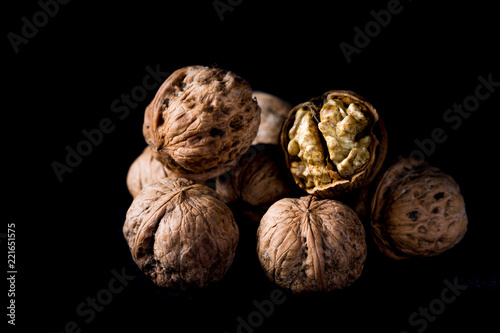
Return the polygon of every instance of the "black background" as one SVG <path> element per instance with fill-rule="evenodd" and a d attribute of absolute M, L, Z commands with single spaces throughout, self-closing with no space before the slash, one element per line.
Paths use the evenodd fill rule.
<path fill-rule="evenodd" d="M 111 103 L 141 84 L 149 66 L 167 73 L 188 65 L 212 65 L 231 70 L 248 80 L 253 89 L 273 93 L 295 105 L 332 89 L 349 89 L 358 92 L 374 105 L 385 120 L 389 133 L 389 161 L 418 149 L 415 141 L 429 139 L 434 128 L 442 128 L 448 139 L 436 145 L 427 160 L 453 176 L 460 185 L 467 205 L 470 228 L 460 244 L 438 257 L 396 263 L 383 257 L 369 240 L 369 253 L 362 277 L 352 286 L 342 291 L 316 295 L 284 294 L 285 300 L 252 331 L 364 332 L 370 330 L 388 332 L 415 332 L 423 326 L 410 326 L 409 316 L 441 297 L 445 279 L 468 287 L 425 328 L 425 332 L 454 332 L 468 325 L 481 332 L 498 327 L 500 271 L 499 267 L 497 169 L 499 88 L 455 129 L 442 118 L 446 110 L 474 95 L 480 76 L 500 81 L 497 23 L 494 2 L 455 2 L 437 7 L 435 1 L 401 1 L 402 11 L 394 16 L 348 64 L 339 46 L 342 41 L 354 45 L 355 29 L 375 20 L 370 12 L 386 9 L 389 1 L 354 2 L 276 1 L 233 1 L 234 7 L 220 19 L 211 1 L 107 2 L 72 1 L 59 7 L 59 11 L 15 54 L 7 36 L 10 31 L 20 35 L 24 16 L 30 20 L 41 7 L 35 0 L 4 5 L 4 83 L 3 135 L 5 178 L 3 205 L 5 234 L 7 223 L 16 223 L 16 328 L 31 327 L 40 332 L 63 332 L 67 323 L 73 320 L 82 332 L 120 331 L 197 332 L 237 332 L 239 316 L 245 320 L 257 309 L 252 301 L 264 301 L 278 287 L 265 279 L 255 254 L 255 227 L 237 215 L 241 237 L 235 260 L 224 280 L 205 290 L 189 292 L 167 292 L 154 287 L 134 266 L 121 233 L 125 213 L 132 200 L 124 184 L 129 166 L 145 146 L 141 131 L 143 111 L 156 92 L 152 91 L 122 120 L 112 111 Z M 97 128 L 102 119 L 109 118 L 115 128 L 60 182 L 51 166 L 54 161 L 64 163 L 67 145 L 74 148 L 85 138 L 81 131 Z M 136 277 L 92 318 L 78 314 L 76 308 L 107 288 L 115 269 Z M 5 287 L 2 306 L 7 306 L 7 283 Z"/>

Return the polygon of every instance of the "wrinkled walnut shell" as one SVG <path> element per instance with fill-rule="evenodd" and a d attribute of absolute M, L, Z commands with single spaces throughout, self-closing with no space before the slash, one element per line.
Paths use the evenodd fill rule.
<path fill-rule="evenodd" d="M 163 178 L 171 177 L 178 178 L 168 170 L 166 166 L 165 166 L 155 158 L 155 152 L 148 145 L 139 156 L 134 161 L 131 165 L 128 172 L 126 182 L 128 190 L 134 199 L 143 188 L 156 182 Z"/>
<path fill-rule="evenodd" d="M 458 185 L 451 176 L 422 160 L 412 159 L 404 159 L 395 163 L 383 174 L 378 182 L 373 196 L 371 200 L 371 224 L 372 232 L 375 242 L 381 251 L 389 257 L 397 260 L 415 257 L 426 257 L 438 255 L 460 242 L 466 232 L 468 222 L 464 200 Z"/>
<path fill-rule="evenodd" d="M 351 208 L 339 201 L 328 199 L 322 199 L 311 195 L 296 199 L 288 198 L 282 199 L 272 205 L 263 217 L 259 226 L 257 236 L 257 251 L 260 262 L 268 278 L 282 287 L 290 290 L 295 293 L 317 291 L 328 291 L 345 288 L 353 283 L 361 275 L 367 252 L 365 238 L 365 232 L 360 220 Z"/>
<path fill-rule="evenodd" d="M 200 66 L 189 66 L 178 70 L 171 74 L 160 87 L 153 100 L 146 109 L 144 117 L 143 132 L 146 141 L 157 153 L 162 163 L 179 176 L 198 181 L 207 180 L 217 176 L 233 168 L 241 156 L 249 148 L 257 133 L 260 120 L 260 108 L 252 96 L 252 91 L 247 81 L 227 70 Z"/>
<path fill-rule="evenodd" d="M 260 123 L 257 135 L 252 144 L 272 144 L 279 145 L 280 139 L 279 134 L 283 123 L 287 117 L 292 105 L 278 97 L 271 94 L 259 91 L 255 91 L 253 94 L 262 110 Z"/>
<path fill-rule="evenodd" d="M 365 99 L 355 92 L 344 90 L 332 90 L 307 102 L 299 104 L 292 109 L 282 127 L 280 137 L 280 142 L 285 155 L 286 164 L 296 184 L 303 190 L 310 194 L 328 198 L 336 197 L 345 194 L 370 183 L 382 166 L 387 152 L 387 134 L 385 126 L 376 109 Z M 308 181 L 292 172 L 294 164 L 304 162 L 298 157 L 293 155 L 289 152 L 291 131 L 294 126 L 297 112 L 303 110 L 311 109 L 312 117 L 311 122 L 315 124 L 316 130 L 320 134 L 318 127 L 320 120 L 319 110 L 331 100 L 339 100 L 349 106 L 353 104 L 359 107 L 367 123 L 366 127 L 359 134 L 356 139 L 369 138 L 365 148 L 367 159 L 360 167 L 354 168 L 342 176 L 335 164 L 331 159 L 328 146 L 323 135 L 319 135 L 316 141 L 320 143 L 313 150 L 321 152 L 323 157 L 318 162 L 324 164 L 323 168 L 325 177 L 321 179 L 322 183 L 311 186 Z"/>
<path fill-rule="evenodd" d="M 126 182 L 128 189 L 133 198 L 145 187 L 154 183 L 164 178 L 176 179 L 181 177 L 167 168 L 164 164 L 159 161 L 157 154 L 150 146 L 147 146 L 139 156 L 134 161 L 131 165 L 128 172 Z M 197 181 L 196 183 L 205 185 L 207 181 Z"/>
<path fill-rule="evenodd" d="M 226 203 L 230 203 L 239 200 L 252 206 L 270 205 L 271 204 L 287 195 L 292 190 L 292 185 L 285 172 L 286 170 L 283 161 L 282 153 L 279 147 L 274 145 L 261 145 L 252 145 L 248 151 L 243 156 L 236 167 L 216 179 L 216 190 Z"/>
<path fill-rule="evenodd" d="M 145 188 L 134 199 L 127 213 L 123 231 L 134 260 L 142 271 L 158 286 L 175 289 L 201 288 L 223 278 L 233 260 L 239 237 L 239 232 L 231 211 L 219 198 L 216 192 L 207 186 L 196 184 L 192 181 L 180 178 L 176 180 L 164 179 Z"/>

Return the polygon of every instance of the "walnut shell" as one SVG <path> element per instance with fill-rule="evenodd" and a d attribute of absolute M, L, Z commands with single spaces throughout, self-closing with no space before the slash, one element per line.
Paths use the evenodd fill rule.
<path fill-rule="evenodd" d="M 317 291 L 329 291 L 347 287 L 360 277 L 366 257 L 367 252 L 364 228 L 353 210 L 346 205 L 338 201 L 330 199 L 321 199 L 315 196 L 311 195 L 295 199 L 289 198 L 281 199 L 271 206 L 262 219 L 257 232 L 257 251 L 260 262 L 268 278 L 282 287 L 290 290 L 295 293 Z"/>
<path fill-rule="evenodd" d="M 145 187 L 154 183 L 164 178 L 176 179 L 182 177 L 168 169 L 168 167 L 159 161 L 157 154 L 150 146 L 147 146 L 139 156 L 134 161 L 131 165 L 128 172 L 126 182 L 128 189 L 133 198 Z M 208 181 L 196 181 L 196 183 L 206 185 Z"/>
<path fill-rule="evenodd" d="M 153 100 L 146 109 L 144 118 L 143 133 L 147 143 L 157 152 L 160 159 L 168 168 L 180 176 L 198 181 L 213 178 L 233 168 L 242 154 L 248 150 L 257 133 L 260 120 L 260 108 L 252 96 L 252 91 L 247 81 L 227 70 L 200 66 L 189 66 L 177 70 L 168 77 L 158 90 Z"/>
<path fill-rule="evenodd" d="M 239 231 L 231 211 L 219 198 L 216 192 L 210 188 L 186 179 L 179 178 L 175 180 L 165 179 L 144 188 L 133 201 L 127 213 L 123 231 L 134 260 L 142 271 L 158 286 L 174 289 L 200 288 L 222 279 L 233 261 L 239 237 Z"/>
<path fill-rule="evenodd" d="M 171 177 L 178 178 L 174 175 L 160 162 L 155 157 L 155 152 L 148 145 L 139 156 L 134 161 L 131 165 L 128 172 L 126 182 L 128 190 L 134 199 L 143 188 L 156 182 L 163 178 Z"/>
<path fill-rule="evenodd" d="M 286 170 L 283 161 L 282 153 L 279 147 L 271 144 L 261 144 L 257 145 L 252 145 L 240 160 L 237 166 L 228 172 L 216 178 L 216 191 L 227 204 L 239 200 L 252 206 L 269 205 L 286 196 L 291 190 L 293 185 L 285 172 Z"/>
<path fill-rule="evenodd" d="M 280 142 L 285 155 L 286 164 L 296 184 L 303 190 L 310 194 L 328 198 L 336 197 L 345 194 L 370 183 L 382 166 L 387 152 L 387 134 L 385 126 L 376 109 L 365 99 L 355 92 L 344 90 L 332 90 L 307 102 L 299 104 L 292 109 L 283 125 L 280 136 Z"/>
<path fill-rule="evenodd" d="M 261 108 L 261 116 L 259 128 L 256 136 L 252 144 L 272 144 L 279 145 L 280 139 L 280 130 L 292 107 L 292 105 L 278 97 L 271 94 L 259 91 L 254 91 L 253 95 L 257 102 Z"/>
<path fill-rule="evenodd" d="M 371 225 L 374 241 L 382 252 L 389 257 L 397 260 L 415 257 L 426 257 L 438 255 L 457 244 L 463 237 L 466 232 L 468 222 L 464 200 L 458 185 L 451 176 L 422 160 L 412 159 L 403 159 L 393 164 L 380 178 L 371 201 Z"/>

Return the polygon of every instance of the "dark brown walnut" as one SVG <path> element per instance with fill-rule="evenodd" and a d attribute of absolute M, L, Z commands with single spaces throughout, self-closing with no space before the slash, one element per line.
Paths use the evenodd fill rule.
<path fill-rule="evenodd" d="M 427 257 L 437 255 L 451 248 L 461 240 L 466 232 L 468 222 L 464 200 L 458 185 L 451 176 L 422 160 L 412 159 L 403 159 L 390 166 L 377 183 L 375 191 L 371 200 L 371 225 L 373 237 L 380 250 L 389 257 L 397 260 L 415 257 Z"/>
<path fill-rule="evenodd" d="M 338 201 L 330 199 L 321 199 L 316 196 L 309 195 L 304 197 L 294 199 L 290 198 L 281 199 L 271 206 L 262 219 L 257 232 L 257 251 L 260 262 L 268 278 L 282 287 L 290 290 L 295 293 L 318 291 L 330 291 L 347 287 L 360 277 L 366 257 L 367 252 L 364 228 L 354 211 L 346 205 Z"/>
<path fill-rule="evenodd" d="M 375 186 L 376 178 L 372 183 L 367 186 L 365 186 L 352 193 L 353 195 L 349 199 L 348 205 L 353 208 L 353 209 L 363 223 L 369 224 L 370 216 L 371 212 L 370 211 L 371 206 L 370 200 L 374 190 L 373 187 Z"/>
<path fill-rule="evenodd" d="M 190 180 L 180 178 L 175 180 L 165 179 L 144 188 L 133 201 L 127 213 L 123 231 L 133 258 L 139 267 L 156 285 L 172 289 L 202 288 L 223 278 L 232 263 L 239 237 L 239 231 L 231 211 L 219 198 L 216 192 L 207 186 L 196 184 Z"/>
<path fill-rule="evenodd" d="M 147 143 L 157 152 L 160 159 L 170 170 L 183 177 L 198 181 L 213 178 L 233 168 L 239 159 L 249 148 L 257 133 L 260 120 L 260 108 L 253 97 L 251 88 L 247 81 L 233 73 L 223 69 L 198 66 L 189 66 L 178 70 L 171 74 L 160 87 L 154 99 L 146 109 L 144 118 L 143 133 Z"/>
<path fill-rule="evenodd" d="M 271 94 L 259 91 L 255 91 L 253 94 L 262 110 L 260 123 L 257 135 L 252 144 L 272 144 L 279 145 L 280 140 L 279 136 L 282 125 L 292 107 L 292 105 L 278 97 Z"/>
<path fill-rule="evenodd" d="M 283 161 L 282 152 L 278 146 L 269 144 L 261 144 L 257 145 L 252 145 L 240 160 L 237 166 L 228 172 L 220 176 L 216 180 L 216 190 L 226 203 L 234 202 L 239 200 L 252 206 L 256 206 L 269 205 L 282 198 L 288 195 L 292 189 L 292 184 L 285 172 L 286 170 Z"/>
<path fill-rule="evenodd" d="M 281 130 L 280 140 L 285 156 L 286 163 L 296 184 L 307 193 L 324 197 L 334 197 L 351 192 L 355 189 L 370 183 L 382 166 L 387 150 L 387 134 L 383 122 L 375 108 L 361 96 L 351 91 L 341 90 L 333 90 L 294 107 L 291 111 Z"/>

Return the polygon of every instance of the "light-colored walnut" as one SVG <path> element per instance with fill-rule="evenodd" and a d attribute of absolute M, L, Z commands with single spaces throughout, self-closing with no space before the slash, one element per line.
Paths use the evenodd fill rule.
<path fill-rule="evenodd" d="M 273 204 L 262 218 L 257 232 L 257 253 L 263 269 L 268 278 L 282 287 L 290 290 L 295 293 L 318 291 L 329 291 L 347 287 L 360 277 L 367 254 L 364 229 L 357 215 L 346 205 L 338 201 L 330 199 L 322 199 L 311 195 L 306 197 L 296 198 L 284 198 Z"/>
<path fill-rule="evenodd" d="M 128 189 L 133 198 L 145 187 L 154 183 L 164 178 L 175 179 L 182 177 L 168 169 L 168 167 L 159 161 L 157 154 L 150 146 L 147 146 L 139 156 L 134 161 L 131 165 L 128 172 L 126 181 Z M 196 181 L 196 183 L 206 185 L 208 181 Z"/>
<path fill-rule="evenodd" d="M 200 66 L 189 66 L 180 69 L 171 74 L 160 87 L 153 100 L 146 109 L 144 118 L 143 133 L 146 141 L 157 153 L 162 163 L 179 176 L 197 181 L 208 180 L 226 172 L 235 166 L 239 158 L 248 150 L 258 131 L 261 110 L 252 94 L 251 88 L 247 81 L 232 72 L 223 69 Z"/>
<path fill-rule="evenodd" d="M 183 178 L 173 180 L 166 178 L 142 189 L 133 201 L 127 213 L 123 229 L 124 236 L 127 241 L 133 258 L 141 270 L 158 286 L 174 289 L 200 288 L 222 279 L 233 261 L 239 237 L 239 231 L 231 211 L 211 188 Z"/>
<path fill-rule="evenodd" d="M 333 197 L 350 192 L 371 182 L 383 164 L 387 149 L 387 134 L 383 123 L 374 107 L 362 97 L 351 91 L 340 91 L 328 91 L 321 96 L 296 106 L 290 111 L 288 119 L 284 123 L 281 133 L 281 144 L 284 151 L 287 164 L 297 185 L 308 193 L 325 197 Z"/>
<path fill-rule="evenodd" d="M 415 257 L 427 257 L 437 255 L 451 248 L 459 242 L 466 233 L 468 221 L 463 197 L 457 184 L 451 176 L 421 160 L 411 159 L 404 159 L 395 163 L 387 169 L 378 182 L 371 201 L 371 226 L 375 242 L 381 251 L 389 257 L 397 260 Z"/>
<path fill-rule="evenodd" d="M 134 161 L 131 165 L 128 172 L 126 181 L 127 187 L 131 195 L 135 198 L 138 193 L 145 187 L 158 181 L 163 178 L 178 178 L 169 171 L 167 167 L 160 162 L 155 157 L 155 152 L 148 145 L 139 156 Z"/>
<path fill-rule="evenodd" d="M 257 135 L 252 144 L 272 144 L 279 145 L 279 136 L 281 127 L 292 107 L 292 105 L 278 97 L 271 94 L 259 91 L 256 91 L 252 94 L 261 108 L 261 119 Z"/>

